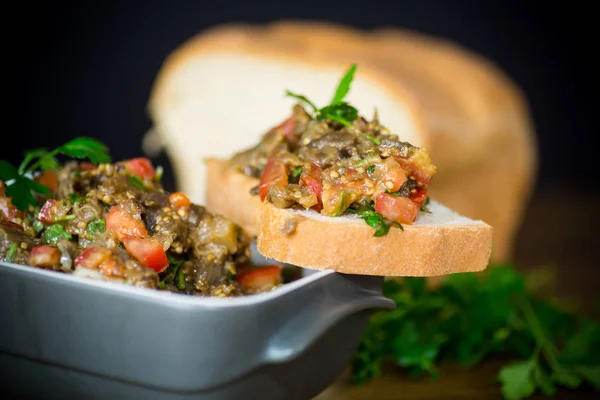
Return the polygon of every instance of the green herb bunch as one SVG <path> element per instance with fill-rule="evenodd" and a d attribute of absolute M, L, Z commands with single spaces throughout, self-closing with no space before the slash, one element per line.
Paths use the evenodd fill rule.
<path fill-rule="evenodd" d="M 50 194 L 50 189 L 32 179 L 31 175 L 37 171 L 51 171 L 59 169 L 58 155 L 64 155 L 78 159 L 89 159 L 93 164 L 107 163 L 111 162 L 107 147 L 97 140 L 86 137 L 78 137 L 51 151 L 43 148 L 27 151 L 21 164 L 17 167 L 4 160 L 0 160 L 0 180 L 6 182 L 6 195 L 10 197 L 13 205 L 22 211 L 27 211 L 30 205 L 34 207 L 37 203 L 34 194 L 45 196 Z"/>
<path fill-rule="evenodd" d="M 497 375 L 504 398 L 508 400 L 525 399 L 537 391 L 550 396 L 560 387 L 576 388 L 584 384 L 592 385 L 596 390 L 600 390 L 600 326 L 596 321 L 564 311 L 548 300 L 540 300 L 526 289 L 526 279 L 511 266 L 491 267 L 484 276 L 468 273 L 451 275 L 436 289 L 427 288 L 425 278 L 409 278 L 385 281 L 384 295 L 396 301 L 397 309 L 390 312 L 379 312 L 373 316 L 353 361 L 353 379 L 359 385 L 379 375 L 384 364 L 390 361 L 408 372 L 413 377 L 428 375 L 434 379 L 440 376 L 435 364 L 444 360 L 452 360 L 470 368 L 492 355 L 511 356 L 518 360 L 505 365 Z"/>
<path fill-rule="evenodd" d="M 294 98 L 310 106 L 315 113 L 314 117 L 319 120 L 332 120 L 349 127 L 358 116 L 358 112 L 356 108 L 343 100 L 350 91 L 350 86 L 357 68 L 357 64 L 352 64 L 340 81 L 329 105 L 319 108 L 304 95 L 297 94 L 290 91 L 286 91 L 286 95 Z"/>

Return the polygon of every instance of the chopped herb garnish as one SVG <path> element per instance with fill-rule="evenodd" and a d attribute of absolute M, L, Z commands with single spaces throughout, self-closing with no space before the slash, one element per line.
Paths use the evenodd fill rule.
<path fill-rule="evenodd" d="M 160 282 L 161 288 L 166 288 L 167 285 L 176 285 L 178 289 L 182 291 L 186 289 L 185 282 L 185 278 L 184 269 L 182 268 L 184 261 L 175 257 L 170 254 L 168 254 L 169 265 L 165 271 L 161 274 L 162 278 Z"/>
<path fill-rule="evenodd" d="M 313 110 L 315 114 L 315 118 L 319 120 L 332 120 L 349 127 L 353 121 L 358 117 L 358 110 L 343 100 L 350 90 L 350 86 L 357 68 L 357 64 L 353 64 L 341 79 L 329 105 L 319 108 L 304 95 L 297 94 L 287 90 L 285 94 L 309 105 Z"/>
<path fill-rule="evenodd" d="M 427 207 L 430 202 L 430 198 L 428 197 L 427 196 L 423 204 L 423 205 L 420 209 L 421 212 L 431 213 L 431 212 L 428 207 Z"/>
<path fill-rule="evenodd" d="M 365 159 L 362 159 L 358 161 L 355 165 L 356 166 L 362 166 L 367 164 L 369 162 Z"/>
<path fill-rule="evenodd" d="M 380 145 L 381 143 L 381 141 L 377 138 L 374 137 L 370 135 L 365 135 L 366 139 L 370 140 L 371 141 L 376 145 Z"/>
<path fill-rule="evenodd" d="M 56 157 L 60 154 L 79 159 L 90 159 L 94 164 L 111 162 L 107 148 L 101 143 L 91 138 L 81 137 L 72 140 L 52 151 L 40 148 L 26 152 L 23 162 L 16 168 L 6 161 L 0 159 L 0 180 L 6 182 L 6 195 L 10 197 L 13 205 L 22 211 L 27 211 L 30 205 L 36 206 L 36 198 L 33 193 L 44 196 L 50 195 L 50 189 L 30 178 L 30 174 L 38 170 L 48 171 L 58 169 L 59 163 Z"/>
<path fill-rule="evenodd" d="M 11 262 L 13 261 L 18 245 L 17 243 L 13 242 L 10 246 L 10 247 L 7 253 L 6 260 L 6 261 Z"/>
<path fill-rule="evenodd" d="M 33 220 L 32 226 L 35 232 L 37 233 L 41 232 L 44 228 L 45 226 L 41 221 L 37 220 L 35 220 L 34 222 Z"/>
<path fill-rule="evenodd" d="M 135 175 L 128 175 L 128 180 L 131 185 L 135 188 L 139 190 L 145 190 L 145 186 L 143 181 L 137 176 Z"/>
<path fill-rule="evenodd" d="M 72 236 L 66 232 L 64 226 L 60 224 L 53 224 L 46 228 L 43 235 L 45 243 L 52 243 L 56 244 L 61 239 L 71 240 Z"/>
<path fill-rule="evenodd" d="M 361 218 L 370 226 L 375 229 L 374 236 L 379 237 L 384 236 L 388 233 L 390 228 L 390 224 L 396 226 L 402 230 L 404 230 L 401 224 L 397 222 L 393 221 L 389 222 L 384 216 L 374 210 L 372 204 L 370 203 L 366 205 L 366 209 L 360 210 L 349 208 L 347 211 L 348 213 L 357 215 Z"/>
<path fill-rule="evenodd" d="M 70 193 L 68 197 L 73 204 L 79 203 L 85 200 L 86 197 L 75 193 Z"/>
<path fill-rule="evenodd" d="M 106 229 L 106 223 L 104 219 L 95 219 L 89 223 L 87 227 L 87 231 L 90 233 L 96 233 L 101 232 L 99 233 L 104 233 Z"/>
<path fill-rule="evenodd" d="M 300 175 L 302 174 L 302 166 L 298 166 L 292 170 L 288 177 L 289 183 L 293 183 L 294 184 L 298 183 Z"/>
<path fill-rule="evenodd" d="M 376 168 L 375 165 L 372 165 L 368 167 L 367 168 L 366 170 L 370 173 L 374 173 Z"/>
<path fill-rule="evenodd" d="M 73 220 L 77 217 L 73 214 L 68 214 L 63 217 L 57 218 L 54 221 L 55 223 L 69 221 Z"/>
<path fill-rule="evenodd" d="M 345 190 L 341 190 L 340 192 L 341 200 L 340 198 L 340 203 L 338 207 L 334 213 L 331 215 L 336 216 L 340 216 L 342 213 L 344 209 L 344 206 L 347 200 L 347 193 Z"/>

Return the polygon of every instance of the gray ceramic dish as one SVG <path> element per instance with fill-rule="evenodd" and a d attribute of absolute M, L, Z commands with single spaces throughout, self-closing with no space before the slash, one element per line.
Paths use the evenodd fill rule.
<path fill-rule="evenodd" d="M 271 292 L 240 298 L 197 298 L 97 281 L 2 262 L 0 270 L 0 387 L 18 397 L 52 399 L 211 399 L 310 399 L 325 389 L 348 364 L 359 342 L 369 317 L 376 309 L 393 309 L 394 303 L 381 295 L 382 277 L 343 275 L 329 271 L 309 272 L 301 279 Z"/>

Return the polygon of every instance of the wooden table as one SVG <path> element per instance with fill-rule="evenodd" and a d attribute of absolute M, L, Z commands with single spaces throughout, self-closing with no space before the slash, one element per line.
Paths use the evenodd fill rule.
<path fill-rule="evenodd" d="M 587 312 L 591 313 L 600 296 L 600 227 L 597 208 L 600 203 L 600 192 L 596 189 L 583 189 L 561 185 L 554 187 L 549 187 L 536 191 L 529 208 L 518 238 L 515 260 L 518 267 L 524 270 L 534 267 L 549 265 L 556 267 L 558 282 L 556 294 L 573 296 Z M 404 399 L 501 399 L 499 387 L 494 378 L 503 363 L 498 361 L 488 361 L 469 370 L 450 364 L 441 366 L 441 378 L 437 381 L 408 379 L 396 368 L 387 368 L 382 376 L 361 387 L 351 385 L 349 371 L 342 375 L 338 381 L 315 399 L 318 400 L 381 400 Z M 591 391 L 570 392 L 565 390 L 558 393 L 554 398 L 561 399 L 593 399 L 600 397 Z"/>

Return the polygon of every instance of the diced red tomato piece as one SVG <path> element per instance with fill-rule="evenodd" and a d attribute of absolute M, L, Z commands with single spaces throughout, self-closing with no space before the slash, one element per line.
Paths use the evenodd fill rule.
<path fill-rule="evenodd" d="M 280 284 L 282 280 L 281 273 L 282 267 L 275 265 L 270 265 L 249 269 L 241 272 L 237 274 L 236 279 L 242 288 L 249 290 L 265 290 L 276 286 Z"/>
<path fill-rule="evenodd" d="M 282 130 L 284 136 L 288 139 L 296 140 L 295 139 L 294 135 L 295 125 L 295 117 L 296 116 L 292 115 L 278 126 L 279 127 L 277 128 Z"/>
<path fill-rule="evenodd" d="M 262 201 L 265 199 L 269 191 L 272 186 L 280 186 L 285 187 L 288 183 L 288 178 L 286 168 L 284 163 L 271 157 L 267 162 L 261 176 L 259 187 L 259 194 Z"/>
<path fill-rule="evenodd" d="M 25 217 L 25 214 L 16 208 L 12 203 L 10 198 L 5 196 L 4 182 L 0 181 L 0 221 L 13 227 L 23 230 L 22 223 Z"/>
<path fill-rule="evenodd" d="M 52 192 L 56 192 L 56 191 L 58 187 L 58 177 L 56 172 L 52 171 L 45 171 L 35 180 L 39 183 L 49 188 Z"/>
<path fill-rule="evenodd" d="M 88 171 L 92 170 L 96 168 L 95 164 L 92 163 L 87 161 L 83 161 L 85 162 L 81 162 L 79 165 L 80 170 L 84 171 Z"/>
<path fill-rule="evenodd" d="M 124 211 L 120 206 L 113 206 L 106 217 L 106 230 L 114 232 L 119 240 L 123 241 L 123 238 L 128 237 L 143 238 L 149 235 L 142 220 L 138 219 Z"/>
<path fill-rule="evenodd" d="M 168 260 L 166 254 L 160 241 L 152 237 L 140 238 L 134 238 L 131 237 L 123 239 L 123 243 L 129 254 L 138 260 L 141 264 L 158 272 L 161 272 L 168 267 Z"/>
<path fill-rule="evenodd" d="M 419 204 L 421 206 L 426 199 L 429 192 L 425 189 L 420 187 L 418 187 L 413 190 L 415 191 L 410 194 L 410 199 L 414 202 Z"/>
<path fill-rule="evenodd" d="M 383 178 L 384 185 L 389 191 L 394 192 L 398 191 L 402 185 L 406 182 L 407 178 L 405 171 L 399 166 L 390 169 L 386 172 Z"/>
<path fill-rule="evenodd" d="M 50 224 L 54 223 L 58 219 L 64 217 L 68 212 L 70 207 L 68 203 L 62 200 L 48 199 L 44 204 L 37 216 L 38 220 L 46 224 Z"/>
<path fill-rule="evenodd" d="M 184 193 L 180 192 L 176 192 L 169 195 L 169 201 L 172 206 L 177 208 L 182 207 L 188 207 L 192 204 L 190 200 Z"/>
<path fill-rule="evenodd" d="M 416 181 L 422 185 L 426 186 L 430 183 L 432 176 L 436 173 L 437 169 L 434 165 L 428 165 L 422 168 L 416 165 L 414 160 L 410 158 L 406 158 L 398 156 L 394 156 L 395 160 L 399 163 L 409 177 L 414 177 Z"/>
<path fill-rule="evenodd" d="M 406 197 L 395 196 L 385 193 L 380 193 L 376 198 L 374 206 L 375 211 L 379 213 L 388 219 L 403 224 L 411 224 L 415 221 L 420 209 L 419 205 L 414 202 L 410 199 Z"/>
<path fill-rule="evenodd" d="M 60 251 L 55 246 L 47 245 L 42 245 L 33 247 L 29 255 L 28 260 L 29 265 L 48 268 L 54 266 L 60 262 Z"/>
<path fill-rule="evenodd" d="M 74 263 L 76 267 L 82 267 L 90 269 L 95 269 L 102 263 L 108 259 L 112 255 L 111 251 L 105 248 L 93 247 L 94 246 L 86 248 L 76 259 Z"/>
<path fill-rule="evenodd" d="M 124 166 L 127 173 L 135 175 L 142 179 L 154 179 L 156 176 L 156 172 L 149 159 L 145 158 L 135 158 L 121 162 Z"/>

